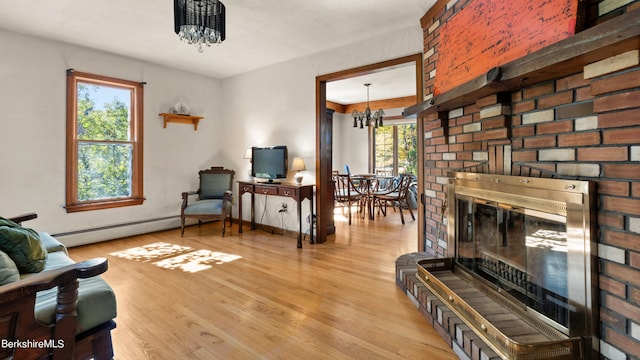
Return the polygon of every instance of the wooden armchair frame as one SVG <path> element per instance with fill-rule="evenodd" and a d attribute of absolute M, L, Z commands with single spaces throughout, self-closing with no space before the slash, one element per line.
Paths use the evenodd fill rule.
<path fill-rule="evenodd" d="M 116 326 L 114 320 L 77 335 L 77 307 L 79 279 L 94 277 L 105 272 L 108 268 L 107 258 L 97 258 L 59 268 L 38 273 L 21 280 L 0 287 L 0 337 L 10 342 L 21 341 L 44 341 L 47 346 L 15 347 L 0 348 L 0 358 L 21 359 L 93 359 L 97 360 L 112 359 L 114 355 L 112 346 L 111 331 Z M 49 289 L 58 287 L 54 324 L 48 325 L 42 324 L 35 319 L 34 311 L 37 292 Z M 26 214 L 9 219 L 19 224 L 24 221 L 37 218 L 37 214 Z"/>

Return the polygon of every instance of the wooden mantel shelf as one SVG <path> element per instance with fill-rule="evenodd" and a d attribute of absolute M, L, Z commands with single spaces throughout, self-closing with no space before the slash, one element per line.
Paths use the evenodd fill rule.
<path fill-rule="evenodd" d="M 194 128 L 194 131 L 197 131 L 197 127 L 200 120 L 204 118 L 200 116 L 184 115 L 175 114 L 167 113 L 160 113 L 159 115 L 163 117 L 164 123 L 164 128 L 166 128 L 168 122 L 178 123 L 185 124 L 193 124 Z"/>
<path fill-rule="evenodd" d="M 408 117 L 443 111 L 447 111 L 468 105 L 483 97 L 503 92 L 515 91 L 523 87 L 528 87 L 546 81 L 574 74 L 583 71 L 584 66 L 624 52 L 640 48 L 640 9 L 637 9 L 578 33 L 573 36 L 506 64 L 492 69 L 485 74 L 425 101 L 404 109 L 403 116 Z"/>

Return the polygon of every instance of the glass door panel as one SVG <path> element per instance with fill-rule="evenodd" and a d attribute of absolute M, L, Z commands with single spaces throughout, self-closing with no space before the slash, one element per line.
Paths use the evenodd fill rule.
<path fill-rule="evenodd" d="M 527 259 L 528 306 L 564 326 L 568 326 L 568 312 L 571 307 L 568 303 L 568 268 L 567 255 L 568 251 L 567 240 L 566 219 L 561 216 L 533 213 L 525 215 Z"/>
<path fill-rule="evenodd" d="M 474 270 L 477 274 L 493 283 L 497 282 L 499 271 L 497 239 L 498 239 L 498 210 L 495 206 L 483 203 L 474 202 L 474 246 L 476 265 Z"/>

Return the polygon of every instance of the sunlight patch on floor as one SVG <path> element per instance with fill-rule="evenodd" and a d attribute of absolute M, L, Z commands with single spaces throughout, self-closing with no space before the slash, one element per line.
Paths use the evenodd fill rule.
<path fill-rule="evenodd" d="M 345 216 L 341 214 L 334 214 L 334 221 L 337 222 L 347 222 L 348 220 L 349 219 Z"/>
<path fill-rule="evenodd" d="M 131 260 L 143 262 L 150 261 L 159 258 L 170 256 L 175 254 L 182 253 L 193 250 L 191 247 L 183 246 L 162 242 L 158 242 L 138 247 L 132 248 L 121 251 L 111 253 L 110 255 Z"/>
<path fill-rule="evenodd" d="M 168 269 L 179 269 L 188 272 L 193 273 L 211 268 L 214 265 L 219 265 L 233 261 L 242 258 L 241 256 L 203 249 L 194 251 L 193 247 L 184 246 L 162 242 L 158 242 L 111 253 L 110 255 L 134 261 L 145 262 L 155 260 L 159 260 L 152 263 L 157 266 Z"/>
<path fill-rule="evenodd" d="M 193 273 L 211 268 L 213 263 L 218 265 L 233 261 L 241 258 L 241 256 L 206 250 L 199 250 L 196 251 L 176 256 L 153 263 L 154 265 L 168 269 L 180 269 L 184 271 Z"/>
<path fill-rule="evenodd" d="M 348 213 L 346 208 L 344 207 L 336 206 L 334 209 L 334 221 L 341 222 L 348 222 Z M 360 215 L 359 208 L 359 206 L 355 205 L 354 204 L 351 208 L 351 214 L 353 219 L 354 215 L 356 217 Z"/>

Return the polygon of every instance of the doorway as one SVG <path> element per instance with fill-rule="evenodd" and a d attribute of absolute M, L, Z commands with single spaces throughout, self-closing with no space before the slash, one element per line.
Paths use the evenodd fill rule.
<path fill-rule="evenodd" d="M 316 77 L 316 189 L 317 215 L 316 219 L 317 241 L 321 243 L 327 240 L 327 237 L 335 232 L 335 227 L 333 221 L 334 208 L 332 174 L 333 167 L 332 158 L 333 126 L 333 113 L 327 110 L 327 82 L 336 81 L 383 71 L 388 68 L 410 63 L 415 64 L 416 104 L 423 100 L 422 74 L 423 70 L 422 61 L 422 53 L 416 54 L 356 68 L 341 71 Z M 419 201 L 418 208 L 418 233 L 423 234 L 423 217 L 424 211 L 423 204 Z M 423 194 L 423 166 L 418 166 L 418 193 Z M 417 121 L 417 133 L 422 135 L 423 131 L 422 121 Z M 423 149 L 423 137 L 418 135 L 418 149 Z M 423 157 L 422 151 L 418 151 L 418 164 L 423 164 Z M 418 249 L 420 249 L 420 240 L 418 239 Z"/>

